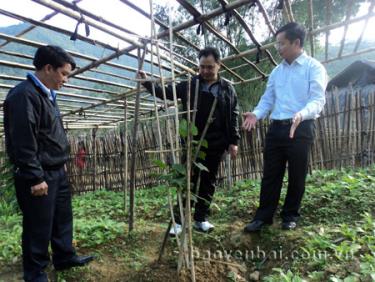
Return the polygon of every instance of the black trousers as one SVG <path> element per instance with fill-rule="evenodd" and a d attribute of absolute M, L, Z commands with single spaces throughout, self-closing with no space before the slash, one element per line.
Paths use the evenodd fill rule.
<path fill-rule="evenodd" d="M 308 159 L 311 146 L 313 142 L 315 130 L 315 125 L 313 120 L 304 120 L 297 128 L 293 139 L 289 138 L 291 124 L 286 122 L 272 122 L 267 133 L 264 154 L 264 167 L 263 176 L 261 184 L 260 203 L 255 215 L 254 220 L 261 220 L 267 223 L 272 223 L 274 214 L 277 208 L 279 202 L 283 179 L 286 168 L 288 162 L 288 188 L 281 215 L 283 221 L 296 221 L 300 216 L 299 211 L 305 188 L 305 181 L 308 169 Z"/>
<path fill-rule="evenodd" d="M 194 221 L 206 221 L 210 213 L 210 207 L 216 188 L 216 179 L 218 171 L 222 156 L 225 150 L 224 148 L 217 148 L 213 149 L 209 149 L 203 150 L 206 154 L 205 160 L 197 160 L 201 163 L 210 171 L 199 171 L 196 167 L 193 171 L 192 182 L 192 192 L 197 200 L 196 202 L 192 202 L 192 206 L 196 207 L 195 208 L 194 215 Z M 178 205 L 174 207 L 174 216 L 177 224 L 181 224 Z M 200 177 L 199 183 L 199 187 L 197 187 L 198 177 Z M 183 199 L 183 203 L 185 204 L 185 199 Z"/>
<path fill-rule="evenodd" d="M 71 259 L 76 254 L 72 244 L 73 223 L 72 218 L 71 195 L 68 180 L 64 167 L 56 170 L 45 171 L 45 180 L 48 185 L 48 195 L 42 196 L 32 196 L 30 184 L 14 175 L 17 199 L 23 216 L 22 246 L 24 277 L 25 281 L 43 281 L 44 274 L 43 271 L 50 262 L 48 249 L 50 241 L 53 254 L 53 262 L 55 265 Z"/>

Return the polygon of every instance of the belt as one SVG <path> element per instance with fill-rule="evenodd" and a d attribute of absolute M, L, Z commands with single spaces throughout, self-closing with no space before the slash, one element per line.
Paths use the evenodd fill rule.
<path fill-rule="evenodd" d="M 282 126 L 291 125 L 293 123 L 293 119 L 284 119 L 282 120 L 271 120 L 271 124 L 278 125 L 284 125 Z"/>

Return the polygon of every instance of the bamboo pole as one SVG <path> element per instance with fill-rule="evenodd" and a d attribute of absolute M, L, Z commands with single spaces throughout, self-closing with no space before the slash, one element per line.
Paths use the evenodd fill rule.
<path fill-rule="evenodd" d="M 284 6 L 286 10 L 288 16 L 289 22 L 293 22 L 295 21 L 292 9 L 291 4 L 289 0 L 284 0 Z"/>
<path fill-rule="evenodd" d="M 158 136 L 159 144 L 158 148 L 162 151 L 163 150 L 163 146 L 161 130 L 160 125 L 159 113 L 156 100 L 155 86 L 156 85 L 152 84 L 152 94 L 154 98 L 153 100 L 154 102 L 154 109 L 156 117 Z M 150 9 L 151 21 L 151 39 L 153 40 L 155 37 L 155 22 L 153 14 L 153 1 L 149 0 Z M 151 66 L 151 77 L 153 80 L 154 76 L 154 71 L 153 64 Z M 160 153 L 160 158 L 164 163 L 165 157 L 164 159 L 164 154 Z M 154 60 L 154 54 L 155 53 L 151 52 L 151 61 L 153 62 Z M 153 49 L 153 43 L 151 40 L 151 49 Z"/>
<path fill-rule="evenodd" d="M 196 281 L 194 263 L 193 251 L 192 230 L 191 208 L 190 203 L 191 205 L 191 184 L 192 154 L 192 125 L 190 115 L 190 93 L 191 81 L 190 76 L 188 80 L 187 101 L 187 123 L 188 127 L 187 142 L 187 146 L 186 169 L 186 176 L 187 180 L 185 208 L 185 220 L 184 224 L 187 232 L 188 240 L 189 262 L 188 268 L 190 269 L 191 273 L 191 280 L 194 282 Z"/>
<path fill-rule="evenodd" d="M 259 11 L 263 16 L 265 20 L 266 24 L 268 27 L 272 35 L 275 36 L 276 33 L 274 28 L 270 20 L 267 12 L 262 4 L 260 0 L 256 0 L 256 4 L 258 7 Z"/>
<path fill-rule="evenodd" d="M 138 81 L 137 88 L 136 105 L 134 117 L 134 121 L 132 141 L 132 149 L 133 147 L 131 158 L 130 186 L 130 190 L 129 219 L 129 232 L 133 231 L 134 226 L 135 200 L 135 185 L 136 181 L 135 177 L 136 163 L 137 141 L 137 138 L 139 119 L 138 120 L 139 113 L 140 93 L 141 85 Z M 144 46 L 143 53 L 141 57 L 141 48 L 138 49 L 138 68 L 140 71 L 143 67 L 143 64 L 146 52 L 146 46 Z"/>
<path fill-rule="evenodd" d="M 123 184 L 124 204 L 124 214 L 125 214 L 127 210 L 127 206 L 128 176 L 128 125 L 128 107 L 126 99 L 124 101 L 124 121 L 123 146 Z"/>
<path fill-rule="evenodd" d="M 96 141 L 96 136 L 97 128 L 93 128 L 92 130 L 93 146 L 93 176 L 92 183 L 93 191 L 96 191 L 96 184 L 97 166 L 97 158 Z"/>

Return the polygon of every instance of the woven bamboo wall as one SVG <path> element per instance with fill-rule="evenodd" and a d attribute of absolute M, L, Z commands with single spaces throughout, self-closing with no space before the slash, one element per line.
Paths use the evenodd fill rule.
<path fill-rule="evenodd" d="M 327 103 L 320 118 L 316 122 L 316 138 L 312 150 L 310 161 L 310 169 L 327 169 L 360 166 L 366 166 L 375 162 L 374 129 L 375 86 L 371 85 L 358 89 L 348 88 L 327 93 Z M 123 160 L 123 132 L 113 132 L 95 138 L 96 150 L 96 168 L 94 164 L 93 147 L 94 141 L 91 135 L 81 138 L 71 136 L 70 141 L 72 145 L 71 159 L 68 165 L 73 191 L 78 193 L 100 189 L 121 190 L 123 186 L 123 173 L 124 169 Z M 230 163 L 230 182 L 248 178 L 261 178 L 263 162 L 262 157 L 264 141 L 269 121 L 259 122 L 255 132 L 248 133 L 242 132 L 242 137 L 239 146 L 238 158 Z M 137 154 L 137 164 L 136 185 L 138 188 L 154 186 L 158 183 L 156 174 L 161 172 L 151 161 L 159 156 L 145 151 L 158 150 L 158 139 L 155 120 L 141 123 L 138 141 L 137 150 L 133 153 Z M 79 141 L 84 141 L 86 149 L 86 157 L 85 168 L 81 170 L 76 166 L 75 159 Z M 228 164 L 224 156 L 219 173 L 219 182 L 228 183 Z M 129 161 L 134 149 L 130 136 L 128 137 L 129 147 Z M 168 147 L 166 134 L 163 134 L 163 145 Z M 162 132 L 166 132 L 164 121 L 161 126 Z"/>
<path fill-rule="evenodd" d="M 327 94 L 327 102 L 321 116 L 316 122 L 316 138 L 312 149 L 310 161 L 310 169 L 326 169 L 361 166 L 366 166 L 375 163 L 375 138 L 374 134 L 375 118 L 375 85 L 370 85 L 363 88 L 355 89 L 347 88 Z M 87 134 L 83 137 L 69 136 L 71 147 L 71 153 L 68 167 L 73 193 L 79 193 L 101 189 L 106 189 L 118 191 L 123 189 L 124 162 L 123 158 L 124 134 L 118 131 L 95 136 L 95 143 L 92 134 Z M 261 178 L 263 162 L 262 156 L 264 140 L 268 125 L 268 121 L 258 123 L 256 130 L 250 133 L 241 132 L 242 136 L 239 146 L 238 158 L 230 163 L 230 182 L 248 178 Z M 159 155 L 145 151 L 158 150 L 158 140 L 157 129 L 154 119 L 141 123 L 138 141 L 136 148 L 137 159 L 136 188 L 150 187 L 158 184 L 157 174 L 161 171 L 151 162 Z M 78 149 L 78 144 L 83 141 L 86 151 L 84 168 L 80 169 L 76 163 L 76 156 Z M 219 182 L 228 184 L 228 164 L 224 156 L 219 173 Z M 135 149 L 128 136 L 129 148 L 128 160 Z M 164 148 L 168 147 L 166 133 L 162 134 Z M 0 152 L 4 152 L 4 138 L 0 139 Z M 161 125 L 162 132 L 166 132 L 166 124 L 164 120 Z M 4 167 L 4 158 L 0 158 L 0 166 Z"/>

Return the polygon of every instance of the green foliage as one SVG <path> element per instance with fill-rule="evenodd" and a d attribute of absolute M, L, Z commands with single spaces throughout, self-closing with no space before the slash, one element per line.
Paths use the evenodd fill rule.
<path fill-rule="evenodd" d="M 164 171 L 158 177 L 167 184 L 169 189 L 176 189 L 180 192 L 186 192 L 186 172 L 187 168 L 186 164 L 167 164 L 160 160 L 153 160 L 153 164 L 159 167 Z M 190 129 L 188 123 L 186 119 L 181 119 L 179 126 L 179 132 L 180 136 L 183 140 L 182 144 L 186 144 L 188 139 L 189 134 L 193 137 L 198 135 L 198 129 L 194 124 L 190 124 Z M 199 145 L 199 141 L 196 140 L 192 140 L 192 156 L 194 156 L 198 149 Z M 201 163 L 197 161 L 193 161 L 193 165 L 200 170 L 208 171 L 208 169 Z M 204 159 L 206 153 L 200 151 L 198 155 L 199 159 Z M 203 140 L 199 146 L 206 147 L 208 146 L 207 141 Z M 168 172 L 165 173 L 166 168 Z"/>
<path fill-rule="evenodd" d="M 295 274 L 290 270 L 289 269 L 286 273 L 282 270 L 284 269 L 277 268 L 274 268 L 273 271 L 277 273 L 266 277 L 264 280 L 264 281 L 269 282 L 306 282 L 307 280 L 301 278 L 299 275 Z"/>
<path fill-rule="evenodd" d="M 11 170 L 11 165 L 8 161 L 5 152 L 0 152 L 0 224 L 0 264 L 3 262 L 15 262 L 19 260 L 21 248 L 20 245 L 21 229 L 21 218 L 19 209 L 17 203 Z"/>

